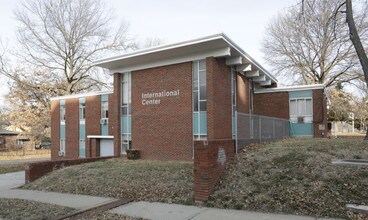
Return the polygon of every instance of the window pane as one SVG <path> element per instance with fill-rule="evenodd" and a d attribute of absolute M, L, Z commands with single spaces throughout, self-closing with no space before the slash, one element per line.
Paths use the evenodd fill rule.
<path fill-rule="evenodd" d="M 193 84 L 193 90 L 198 90 L 198 81 L 194 81 Z"/>
<path fill-rule="evenodd" d="M 206 85 L 206 71 L 200 71 L 199 74 L 199 84 L 202 85 Z"/>
<path fill-rule="evenodd" d="M 298 116 L 302 116 L 305 115 L 305 100 L 303 99 L 299 99 L 297 100 L 298 112 Z"/>
<path fill-rule="evenodd" d="M 296 100 L 290 100 L 290 115 L 296 115 L 297 113 L 297 109 Z"/>
<path fill-rule="evenodd" d="M 311 116 L 312 114 L 312 100 L 311 99 L 307 99 L 306 102 L 306 115 L 307 115 Z"/>
<path fill-rule="evenodd" d="M 203 70 L 206 69 L 206 60 L 200 60 L 199 63 L 199 70 Z"/>
<path fill-rule="evenodd" d="M 122 115 L 127 115 L 127 106 L 123 106 L 122 109 Z"/>
<path fill-rule="evenodd" d="M 198 61 L 194 61 L 193 64 L 193 80 L 197 80 L 198 78 Z"/>
<path fill-rule="evenodd" d="M 200 86 L 200 100 L 206 100 L 206 87 L 207 86 L 204 85 Z"/>
<path fill-rule="evenodd" d="M 200 101 L 200 111 L 206 111 L 206 101 Z"/>
<path fill-rule="evenodd" d="M 127 83 L 123 83 L 123 90 L 122 88 L 123 94 L 123 103 L 128 103 L 128 87 Z"/>
<path fill-rule="evenodd" d="M 198 111 L 198 92 L 194 91 L 196 92 L 193 92 L 193 106 L 194 104 L 193 109 L 194 111 Z"/>

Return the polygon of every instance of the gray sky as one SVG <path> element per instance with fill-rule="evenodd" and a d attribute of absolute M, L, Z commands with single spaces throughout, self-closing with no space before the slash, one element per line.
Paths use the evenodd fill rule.
<path fill-rule="evenodd" d="M 160 0 L 102 0 L 106 2 L 106 6 L 114 8 L 114 13 L 117 19 L 122 18 L 129 22 L 130 26 L 130 35 L 133 37 L 143 41 L 148 37 L 154 37 L 162 39 L 167 43 L 172 43 L 222 32 L 226 34 L 249 54 L 266 68 L 267 66 L 262 58 L 261 43 L 265 33 L 265 27 L 271 19 L 284 9 L 292 5 L 296 4 L 299 0 L 278 0 L 276 1 L 266 0 Z M 4 42 L 14 43 L 14 34 L 17 24 L 14 20 L 13 11 L 22 0 L 0 0 L 0 36 Z M 0 96 L 6 91 L 6 83 L 0 79 Z"/>

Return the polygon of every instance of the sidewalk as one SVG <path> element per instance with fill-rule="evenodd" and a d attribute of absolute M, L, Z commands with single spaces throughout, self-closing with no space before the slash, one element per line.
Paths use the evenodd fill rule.
<path fill-rule="evenodd" d="M 148 219 L 157 220 L 175 219 L 178 220 L 219 220 L 221 219 L 242 220 L 312 220 L 321 219 L 313 217 L 292 215 L 265 213 L 245 211 L 210 208 L 202 207 L 160 203 L 154 202 L 134 202 L 111 209 L 109 212 L 119 214 L 123 214 L 134 217 L 140 217 Z M 120 199 L 80 195 L 61 193 L 38 191 L 34 190 L 10 189 L 24 184 L 24 172 L 15 172 L 17 173 L 0 174 L 0 198 L 21 199 L 29 200 L 63 206 L 73 208 L 79 210 L 86 210 L 91 208 L 118 201 Z"/>
<path fill-rule="evenodd" d="M 152 202 L 141 202 L 134 202 L 109 210 L 109 212 L 117 214 L 123 214 L 134 217 L 140 217 L 155 220 L 169 220 L 173 219 L 180 220 L 218 220 L 222 219 L 241 220 L 306 220 L 315 220 L 320 218 L 304 216 L 277 214 L 234 210 L 230 210 L 181 205 Z M 16 189 L 7 189 L 3 190 L 0 190 L 0 198 L 23 199 L 58 205 L 77 209 L 78 210 L 84 210 L 112 202 L 117 201 L 117 199 L 80 195 L 39 191 Z"/>

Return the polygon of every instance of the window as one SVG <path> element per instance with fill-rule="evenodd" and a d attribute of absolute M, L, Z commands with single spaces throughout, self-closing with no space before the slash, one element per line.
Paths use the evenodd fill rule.
<path fill-rule="evenodd" d="M 80 121 L 84 121 L 85 119 L 85 103 L 80 102 L 79 107 L 79 117 Z"/>
<path fill-rule="evenodd" d="M 108 101 L 103 101 L 101 104 L 101 118 L 108 118 Z"/>
<path fill-rule="evenodd" d="M 16 139 L 16 144 L 19 145 L 25 145 L 25 144 L 27 140 L 23 139 Z"/>
<path fill-rule="evenodd" d="M 131 73 L 129 72 L 127 73 L 123 73 L 122 76 L 121 93 L 122 91 L 121 98 L 121 129 L 122 127 L 121 134 L 122 134 L 121 139 L 121 153 L 125 153 L 127 149 L 131 149 Z"/>
<path fill-rule="evenodd" d="M 66 115 L 65 105 L 60 105 L 60 119 L 61 123 L 65 123 L 65 113 Z"/>
<path fill-rule="evenodd" d="M 237 72 L 233 69 L 231 69 L 231 87 L 232 105 L 232 134 L 234 139 L 236 136 L 236 128 L 237 130 L 236 119 L 236 84 Z"/>
<path fill-rule="evenodd" d="M 298 122 L 298 116 L 300 121 L 301 117 L 303 118 L 303 122 L 312 122 L 313 118 L 312 111 L 312 99 L 310 98 L 297 98 L 293 99 L 290 99 L 289 104 L 290 114 L 290 118 L 292 122 Z"/>
<path fill-rule="evenodd" d="M 65 139 L 60 139 L 60 146 L 59 151 L 65 155 Z"/>
<path fill-rule="evenodd" d="M 0 145 L 5 144 L 5 138 L 1 137 L 0 138 Z"/>
<path fill-rule="evenodd" d="M 206 60 L 193 61 L 193 129 L 194 139 L 196 140 L 207 139 L 207 120 L 206 103 L 207 105 L 206 96 Z"/>

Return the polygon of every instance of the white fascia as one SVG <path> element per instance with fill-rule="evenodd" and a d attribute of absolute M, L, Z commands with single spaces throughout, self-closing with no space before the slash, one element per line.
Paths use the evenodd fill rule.
<path fill-rule="evenodd" d="M 62 96 L 54 97 L 50 98 L 51 101 L 58 100 L 62 100 L 76 98 L 81 98 L 91 96 L 104 95 L 111 94 L 114 92 L 112 91 L 96 91 L 94 92 L 85 93 L 79 94 L 75 94 Z"/>
<path fill-rule="evenodd" d="M 282 92 L 298 91 L 311 90 L 319 89 L 323 89 L 326 87 L 325 84 L 314 84 L 312 85 L 305 85 L 297 86 L 283 87 L 275 88 L 261 89 L 257 89 L 253 92 L 256 94 L 265 93 Z"/>

